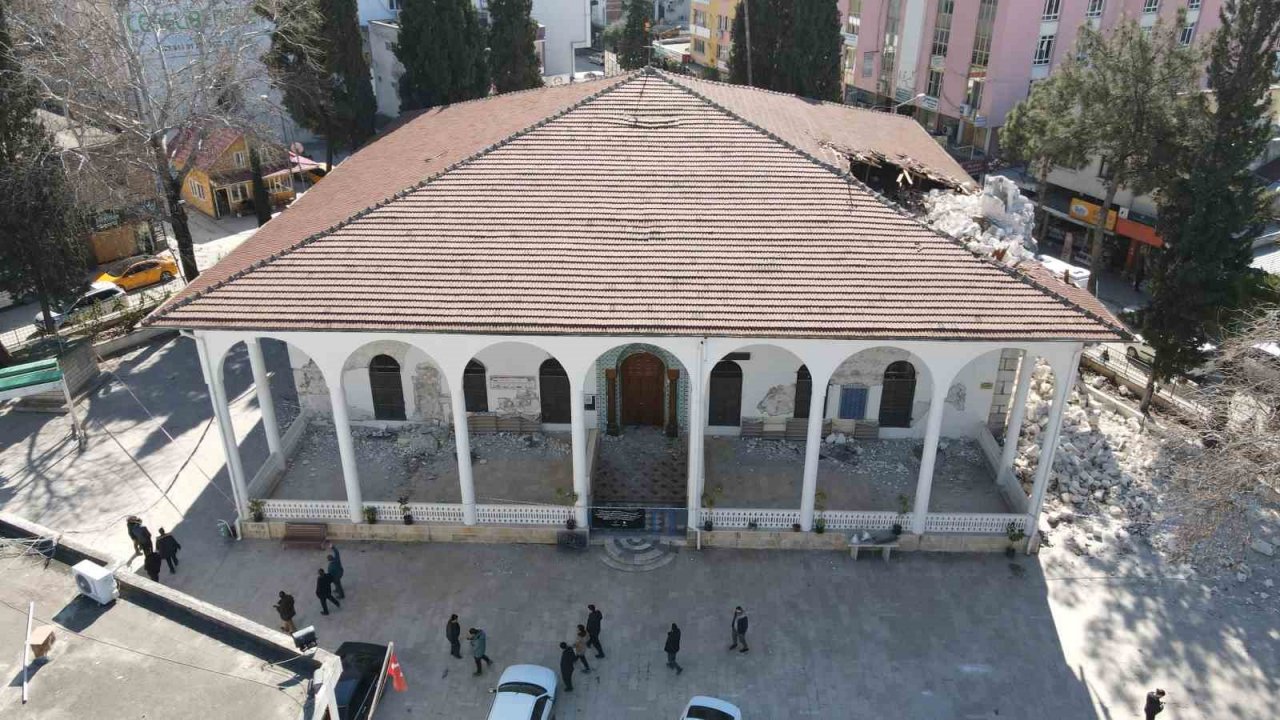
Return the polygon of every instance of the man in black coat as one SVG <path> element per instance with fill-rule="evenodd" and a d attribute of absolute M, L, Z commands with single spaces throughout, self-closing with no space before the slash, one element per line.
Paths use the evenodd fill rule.
<path fill-rule="evenodd" d="M 145 553 L 143 567 L 148 577 L 153 581 L 159 581 L 159 575 L 161 567 L 161 559 L 159 555 L 149 550 Z"/>
<path fill-rule="evenodd" d="M 332 595 L 332 581 L 330 577 L 322 567 L 318 572 L 315 592 L 322 605 L 322 615 L 329 615 L 327 603 L 332 602 L 336 607 L 340 608 L 340 602 Z"/>
<path fill-rule="evenodd" d="M 453 657 L 461 659 L 460 648 L 460 626 L 457 614 L 451 614 L 446 626 L 446 637 L 450 645 L 450 653 Z"/>
<path fill-rule="evenodd" d="M 559 662 L 561 675 L 565 685 L 565 692 L 573 692 L 572 677 L 574 672 L 577 656 L 573 648 L 563 641 L 559 644 L 562 651 Z"/>
<path fill-rule="evenodd" d="M 667 667 L 676 669 L 677 675 L 682 673 L 683 669 L 676 660 L 676 656 L 680 649 L 681 632 L 676 623 L 672 623 L 670 629 L 667 634 L 664 650 L 667 655 Z"/>
<path fill-rule="evenodd" d="M 601 629 L 602 613 L 592 604 L 587 605 L 589 612 L 586 624 L 586 629 L 588 636 L 587 647 L 596 649 L 596 658 L 604 658 L 605 654 L 599 640 L 599 636 Z"/>
<path fill-rule="evenodd" d="M 295 599 L 283 590 L 279 592 L 279 600 L 274 606 L 278 613 L 282 621 L 282 631 L 289 634 L 293 634 L 296 630 L 293 620 L 296 615 Z"/>
<path fill-rule="evenodd" d="M 740 605 L 735 608 L 731 622 L 731 629 L 733 641 L 729 649 L 732 650 L 741 646 L 740 652 L 745 653 L 749 651 L 746 639 L 746 635 L 748 628 L 748 618 L 746 612 Z"/>
<path fill-rule="evenodd" d="M 1163 711 L 1164 707 L 1163 699 L 1165 695 L 1165 691 L 1160 688 L 1146 694 L 1146 702 L 1144 708 L 1145 720 L 1155 720 L 1156 716 Z"/>
<path fill-rule="evenodd" d="M 177 558 L 177 554 L 181 546 L 173 535 L 167 534 L 164 528 L 160 528 L 158 537 L 156 540 L 156 549 L 157 553 L 167 564 L 172 574 L 176 573 L 176 567 L 179 563 Z"/>
<path fill-rule="evenodd" d="M 144 555 L 153 552 L 152 536 L 149 530 L 139 521 L 132 526 L 131 534 L 135 543 L 135 549 Z"/>

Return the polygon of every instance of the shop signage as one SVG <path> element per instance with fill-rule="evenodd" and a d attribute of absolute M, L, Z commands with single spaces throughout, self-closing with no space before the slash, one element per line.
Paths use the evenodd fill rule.
<path fill-rule="evenodd" d="M 632 530 L 645 529 L 645 510 L 638 508 L 595 507 L 591 509 L 590 526 L 596 529 L 627 529 Z"/>
<path fill-rule="evenodd" d="M 1077 197 L 1073 197 L 1069 206 L 1069 215 L 1073 218 L 1092 226 L 1097 224 L 1101 210 L 1100 206 Z M 1111 209 L 1108 213 L 1106 225 L 1106 230 L 1115 231 L 1117 219 L 1117 212 Z"/>

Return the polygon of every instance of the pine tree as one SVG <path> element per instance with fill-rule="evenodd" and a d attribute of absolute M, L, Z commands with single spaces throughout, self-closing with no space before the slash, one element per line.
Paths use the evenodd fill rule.
<path fill-rule="evenodd" d="M 335 148 L 355 149 L 374 134 L 376 103 L 369 77 L 370 70 L 364 56 L 354 0 L 301 0 L 273 6 L 271 14 L 260 5 L 258 11 L 275 22 L 271 47 L 263 59 L 275 84 L 282 90 L 284 106 L 297 123 L 326 139 L 328 165 L 332 165 Z"/>
<path fill-rule="evenodd" d="M 1146 411 L 1156 384 L 1202 364 L 1210 327 L 1220 310 L 1235 306 L 1249 270 L 1251 244 L 1271 215 L 1265 187 L 1249 169 L 1269 140 L 1268 95 L 1274 64 L 1273 49 L 1280 44 L 1280 4 L 1272 0 L 1227 0 L 1220 12 L 1221 26 L 1211 46 L 1208 79 L 1212 96 L 1199 112 L 1186 116 L 1192 140 L 1181 155 L 1180 173 L 1159 195 L 1159 229 L 1165 246 L 1153 273 L 1153 299 L 1144 316 L 1143 335 L 1156 352 L 1142 406 Z"/>
<path fill-rule="evenodd" d="M 485 96 L 490 88 L 484 33 L 471 0 L 404 0 L 400 16 L 401 30 L 394 52 L 406 70 L 400 81 L 401 110 L 422 109 Z"/>
<path fill-rule="evenodd" d="M 535 47 L 538 26 L 531 18 L 532 0 L 491 0 L 489 4 L 490 23 L 489 38 L 489 57 L 490 73 L 497 93 L 542 87 L 541 73 Z"/>
<path fill-rule="evenodd" d="M 843 41 L 840 29 L 840 17 L 835 0 L 792 0 L 791 32 L 779 49 L 782 66 L 777 83 L 773 89 L 815 99 L 839 101 L 841 92 L 841 53 Z"/>
<path fill-rule="evenodd" d="M 1089 291 L 1095 294 L 1102 265 L 1103 235 L 1109 212 L 1120 187 L 1139 195 L 1157 189 L 1170 178 L 1172 150 L 1186 141 L 1184 122 L 1198 100 L 1196 90 L 1202 59 L 1198 51 L 1180 43 L 1177 26 L 1159 21 L 1148 29 L 1131 20 L 1124 20 L 1104 35 L 1083 24 L 1075 54 L 1081 60 L 1070 64 L 1062 71 L 1066 90 L 1080 107 L 1080 123 L 1087 133 L 1079 139 L 1090 155 L 1103 160 L 1099 175 L 1106 193 L 1098 220 L 1091 232 Z"/>
<path fill-rule="evenodd" d="M 14 54 L 9 32 L 5 5 L 0 3 L 0 199 L 0 289 L 15 296 L 34 295 L 39 299 L 47 330 L 53 331 L 52 306 L 75 295 L 84 287 L 85 253 L 82 223 L 58 153 L 52 139 L 36 119 L 38 99 L 35 85 L 23 71 Z"/>
<path fill-rule="evenodd" d="M 652 3 L 648 0 L 627 0 L 625 12 L 625 23 L 617 44 L 617 53 L 619 65 L 624 69 L 629 70 L 640 68 L 649 64 L 651 52 L 651 40 L 649 32 L 652 22 Z"/>
<path fill-rule="evenodd" d="M 736 84 L 750 84 L 761 88 L 782 90 L 788 84 L 780 82 L 784 52 L 783 39 L 790 35 L 793 12 L 792 0 L 741 0 L 737 5 L 731 29 L 732 43 L 729 64 L 729 81 Z M 748 10 L 750 23 L 749 42 L 747 29 Z M 749 55 L 751 72 L 746 72 Z M 750 1 L 749 8 L 744 7 L 744 3 Z"/>
<path fill-rule="evenodd" d="M 1015 160 L 1027 163 L 1028 169 L 1037 180 L 1037 238 L 1043 238 L 1048 219 L 1048 213 L 1045 207 L 1049 173 L 1056 166 L 1078 168 L 1084 165 L 1087 158 L 1079 138 L 1086 130 L 1080 126 L 1075 100 L 1067 90 L 1061 76 L 1055 75 L 1034 84 L 1029 95 L 1009 112 L 1000 133 L 1000 143 L 1002 150 Z"/>

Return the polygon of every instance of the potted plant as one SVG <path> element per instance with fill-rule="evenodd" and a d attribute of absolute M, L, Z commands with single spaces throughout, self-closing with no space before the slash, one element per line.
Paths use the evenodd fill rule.
<path fill-rule="evenodd" d="M 717 499 L 723 492 L 723 485 L 716 485 L 714 488 L 704 491 L 701 497 L 703 507 L 710 511 L 714 511 Z M 709 532 L 713 530 L 714 522 L 709 514 L 703 525 L 705 531 Z"/>
<path fill-rule="evenodd" d="M 575 530 L 577 525 L 576 518 L 571 516 L 565 519 L 565 525 L 566 529 L 571 530 Z"/>
<path fill-rule="evenodd" d="M 825 520 L 821 515 L 826 508 L 827 496 L 825 492 L 820 490 L 815 493 L 815 500 L 814 504 L 817 517 L 815 518 L 813 526 L 814 532 L 821 534 L 825 532 Z"/>
<path fill-rule="evenodd" d="M 265 501 L 261 499 L 251 499 L 248 504 L 248 508 L 252 522 L 263 522 L 265 519 Z"/>
<path fill-rule="evenodd" d="M 415 522 L 409 504 L 409 498 L 406 494 L 398 498 L 399 507 L 402 518 L 405 525 L 411 525 Z"/>
<path fill-rule="evenodd" d="M 1016 555 L 1017 549 L 1016 544 L 1025 539 L 1026 535 L 1024 531 L 1011 521 L 1006 528 L 1006 534 L 1010 542 L 1009 546 L 1006 549 L 1005 553 L 1007 557 L 1012 558 Z"/>
<path fill-rule="evenodd" d="M 754 530 L 758 529 L 758 521 L 754 518 L 749 518 L 747 525 L 748 530 Z"/>
<path fill-rule="evenodd" d="M 792 524 L 791 529 L 795 532 L 802 532 L 802 525 L 798 522 Z"/>
<path fill-rule="evenodd" d="M 893 524 L 892 531 L 895 536 L 900 536 L 904 530 L 903 522 L 910 511 L 910 499 L 904 494 L 898 494 L 899 510 L 898 521 Z"/>
<path fill-rule="evenodd" d="M 376 524 L 378 520 L 378 515 L 377 508 L 372 506 L 364 506 L 363 511 L 364 519 L 367 524 Z"/>

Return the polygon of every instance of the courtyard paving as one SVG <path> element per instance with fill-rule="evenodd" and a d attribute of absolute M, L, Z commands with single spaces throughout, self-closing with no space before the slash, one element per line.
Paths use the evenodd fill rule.
<path fill-rule="evenodd" d="M 0 411 L 0 506 L 95 544 L 123 559 L 130 553 L 122 516 L 138 513 L 151 528 L 169 527 L 183 542 L 181 574 L 162 581 L 274 627 L 273 596 L 282 588 L 296 594 L 304 622 L 315 622 L 322 646 L 332 649 L 345 640 L 394 640 L 399 648 L 410 691 L 390 694 L 379 717 L 480 718 L 486 712 L 495 675 L 472 679 L 467 662 L 448 658 L 443 623 L 450 611 L 490 633 L 489 653 L 500 666 L 519 661 L 555 665 L 556 645 L 584 616 L 586 602 L 604 610 L 606 657 L 559 709 L 558 717 L 626 720 L 673 716 L 691 693 L 714 693 L 741 704 L 749 718 L 1061 718 L 1065 720 L 1139 718 L 1142 693 L 1157 685 L 1168 690 L 1173 703 L 1163 717 L 1181 719 L 1268 718 L 1280 687 L 1280 611 L 1273 596 L 1255 593 L 1262 580 L 1280 577 L 1273 559 L 1252 558 L 1252 583 L 1236 585 L 1188 576 L 1141 552 L 1106 561 L 1050 546 L 1034 557 L 913 554 L 853 563 L 845 554 L 682 549 L 674 562 L 651 573 L 620 573 L 602 565 L 598 547 L 577 555 L 549 547 L 357 544 L 343 546 L 349 598 L 341 610 L 321 618 L 308 591 L 323 554 L 264 542 L 230 542 L 218 536 L 214 520 L 231 512 L 222 456 L 191 342 L 177 340 L 137 350 L 111 364 L 119 378 L 97 390 L 89 402 L 90 448 L 76 455 L 65 417 Z M 233 363 L 227 375 L 247 471 L 255 472 L 266 454 L 245 367 Z M 752 652 L 728 654 L 727 623 L 734 603 L 750 610 Z M 661 650 L 664 628 L 673 620 L 684 628 L 683 676 L 669 677 Z M 267 352 L 275 384 L 289 377 L 278 354 Z"/>

